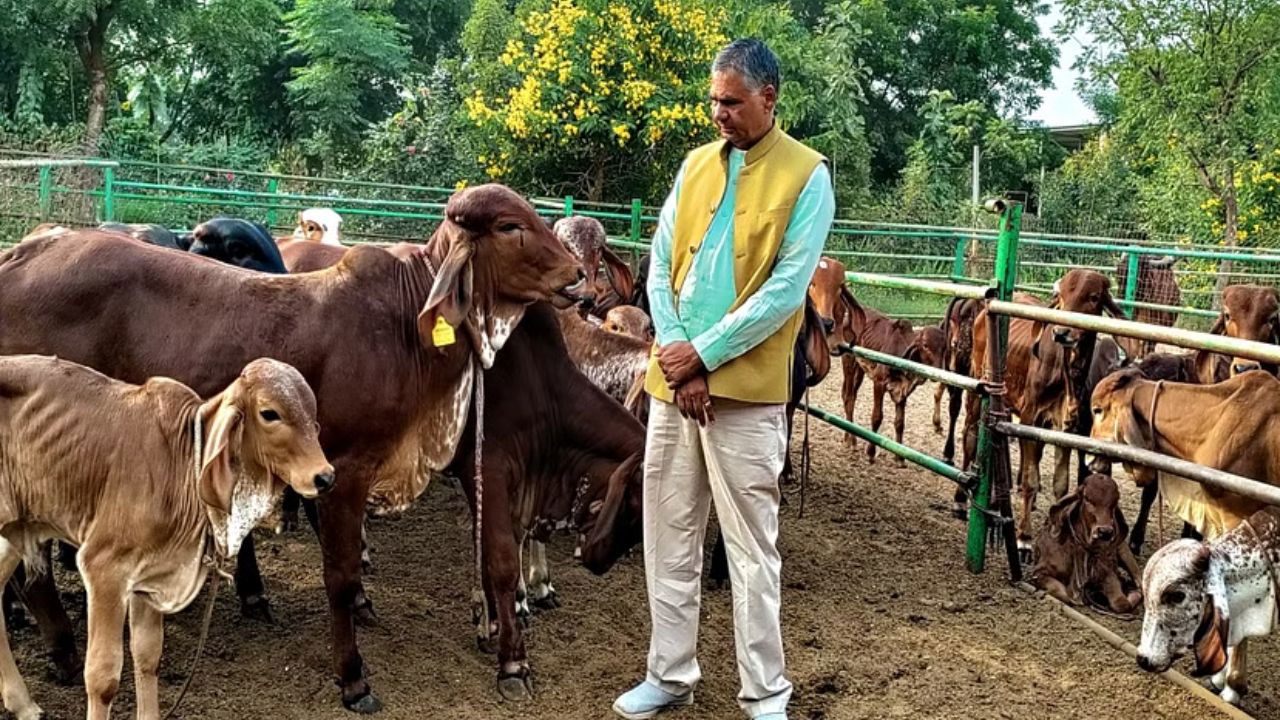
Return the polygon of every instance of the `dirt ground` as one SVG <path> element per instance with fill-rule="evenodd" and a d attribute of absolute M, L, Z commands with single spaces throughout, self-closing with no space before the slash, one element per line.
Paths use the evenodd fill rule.
<path fill-rule="evenodd" d="M 900 718 L 1130 719 L 1218 717 L 1207 705 L 1158 677 L 1141 672 L 1131 660 L 1034 598 L 1009 587 L 1002 554 L 995 552 L 985 574 L 974 576 L 964 569 L 964 525 L 949 515 L 950 483 L 916 468 L 898 469 L 883 454 L 875 465 L 848 450 L 839 431 L 814 420 L 814 472 L 804 516 L 798 518 L 799 494 L 790 493 L 782 522 L 784 631 L 790 676 L 796 687 L 790 717 L 817 720 Z M 517 705 L 502 702 L 495 689 L 495 660 L 476 651 L 468 618 L 471 562 L 466 506 L 455 489 L 438 483 L 400 520 L 371 523 L 375 570 L 366 584 L 382 624 L 358 634 L 373 686 L 386 705 L 382 718 L 563 718 L 593 720 L 612 717 L 610 702 L 642 677 L 649 628 L 641 556 L 635 553 L 604 577 L 594 577 L 573 563 L 569 538 L 560 538 L 549 550 L 564 607 L 535 616 L 527 637 L 537 685 L 535 700 Z M 278 626 L 240 619 L 232 591 L 224 585 L 204 659 L 180 716 L 188 718 L 350 718 L 340 706 L 329 660 L 328 623 L 317 545 L 309 533 L 275 536 L 261 534 L 260 553 Z M 728 590 L 705 591 L 700 660 L 705 675 L 693 708 L 664 716 L 675 720 L 742 717 L 734 700 L 737 688 Z M 36 633 L 30 627 L 12 633 L 18 661 L 48 718 L 83 717 L 83 689 L 50 683 Z M 168 620 L 162 672 L 162 708 L 168 709 L 189 666 L 204 602 L 203 595 L 190 609 Z M 1280 656 L 1273 640 L 1262 640 L 1251 651 L 1252 691 L 1244 706 L 1259 718 L 1280 718 L 1277 684 Z M 932 384 L 915 392 L 908 413 L 907 442 L 940 455 L 942 440 L 931 428 Z M 815 406 L 839 409 L 839 369 L 813 394 Z M 73 619 L 83 627 L 83 598 L 73 577 L 60 577 Z M 127 658 L 124 685 L 114 716 L 132 715 L 133 690 Z M 1140 623 L 1103 618 L 1103 622 L 1136 643 Z M 869 395 L 859 407 L 858 420 L 869 418 Z M 1123 481 L 1129 504 L 1137 504 L 1133 486 Z"/>

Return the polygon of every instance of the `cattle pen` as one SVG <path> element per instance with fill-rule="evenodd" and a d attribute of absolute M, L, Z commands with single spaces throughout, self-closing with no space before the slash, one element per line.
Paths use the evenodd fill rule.
<path fill-rule="evenodd" d="M 1014 291 L 1049 294 L 1052 274 L 1073 267 L 1115 268 L 1083 259 L 1090 253 L 1120 253 L 1126 271 L 1118 304 L 1132 313 L 1140 309 L 1177 312 L 1178 323 L 1193 327 L 1218 314 L 1212 307 L 1213 290 L 1203 283 L 1185 306 L 1144 301 L 1143 259 L 1170 257 L 1190 264 L 1178 277 L 1198 282 L 1215 280 L 1228 263 L 1233 277 L 1271 282 L 1274 273 L 1240 271 L 1241 267 L 1280 265 L 1280 253 L 1130 242 L 1109 238 L 1074 238 L 1022 232 L 1020 204 L 992 204 L 994 228 L 944 228 L 844 221 L 834 228 L 831 254 L 861 268 L 847 274 L 847 283 L 870 292 L 889 291 L 895 301 L 917 296 L 979 299 L 989 309 L 991 376 L 980 380 L 858 347 L 854 354 L 978 395 L 984 403 L 975 468 L 957 468 L 921 449 L 896 441 L 812 404 L 803 407 L 813 417 L 882 448 L 963 488 L 970 498 L 965 563 L 972 573 L 984 572 L 992 545 L 1003 548 L 1010 580 L 1021 581 L 1023 571 L 1014 541 L 1009 439 L 1024 438 L 1148 466 L 1279 506 L 1280 488 L 1147 451 L 1011 422 L 1003 405 L 1001 376 L 1009 318 L 1020 317 L 1189 348 L 1217 351 L 1265 362 L 1280 363 L 1280 347 L 1194 331 L 1033 307 L 1012 302 Z M 143 163 L 32 158 L 0 161 L 0 187 L 9 188 L 9 199 L 0 205 L 0 226 L 24 231 L 36 222 L 161 221 L 173 228 L 189 228 L 197 218 L 223 212 L 257 218 L 276 229 L 293 227 L 291 213 L 315 205 L 327 205 L 352 218 L 351 240 L 378 242 L 420 238 L 422 223 L 438 221 L 450 188 L 400 186 Z M 615 246 L 639 253 L 648 248 L 644 238 L 656 220 L 655 209 L 642 203 L 594 203 L 567 198 L 534 198 L 535 207 L 546 217 L 585 215 L 605 222 Z M 941 317 L 935 306 L 904 299 L 898 317 L 920 322 Z M 1199 696 L 1236 717 L 1247 717 L 1202 690 Z M 9 231 L 0 242 L 22 235 Z"/>

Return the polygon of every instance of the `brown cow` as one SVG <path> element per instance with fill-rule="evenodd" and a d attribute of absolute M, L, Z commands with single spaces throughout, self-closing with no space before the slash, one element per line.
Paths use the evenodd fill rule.
<path fill-rule="evenodd" d="M 973 323 L 982 308 L 982 302 L 975 299 L 953 298 L 948 306 L 941 325 L 944 337 L 945 362 L 944 367 L 949 371 L 966 376 L 970 375 L 970 360 L 972 351 Z M 959 388 L 939 384 L 935 392 L 934 426 L 936 430 L 940 425 L 940 407 L 942 394 L 946 392 L 949 398 L 948 414 L 949 420 L 942 458 L 949 464 L 954 464 L 956 428 L 962 405 L 963 391 Z M 963 502 L 963 490 L 959 490 L 959 499 Z"/>
<path fill-rule="evenodd" d="M 378 476 L 412 477 L 443 468 L 453 456 L 470 402 L 474 363 L 489 367 L 530 303 L 553 298 L 567 306 L 576 300 L 566 288 L 581 280 L 581 268 L 524 200 L 504 186 L 488 185 L 466 189 L 451 197 L 442 223 L 425 247 L 401 260 L 381 248 L 353 247 L 337 266 L 323 272 L 280 276 L 255 273 L 91 230 L 29 241 L 0 255 L 0 353 L 46 352 L 83 363 L 127 382 L 162 374 L 188 383 L 196 392 L 211 396 L 232 380 L 246 361 L 267 355 L 294 364 L 314 388 L 321 412 L 322 444 L 337 468 L 338 488 L 318 504 L 332 624 L 334 661 L 345 706 L 365 713 L 381 707 L 365 679 L 354 633 L 354 614 L 372 615 L 360 581 L 360 535 L 366 499 Z"/>
<path fill-rule="evenodd" d="M 248 364 L 225 390 L 204 403 L 192 389 L 167 378 L 152 378 L 140 386 L 118 382 L 82 365 L 46 356 L 18 355 L 0 358 L 0 553 L 0 582 L 6 581 L 22 559 L 34 574 L 49 573 L 41 543 L 54 538 L 78 546 L 77 562 L 87 591 L 89 632 L 84 675 L 88 719 L 107 720 L 120 683 L 123 625 L 128 614 L 139 718 L 159 719 L 158 674 L 163 637 L 163 615 L 181 611 L 198 595 L 212 561 L 223 565 L 236 554 L 247 535 L 270 511 L 285 483 L 309 498 L 334 487 L 335 475 L 319 445 L 315 397 L 300 373 L 285 363 L 262 358 Z M 22 720 L 41 717 L 14 665 L 3 626 L 0 622 L 0 673 L 5 707 Z"/>
<path fill-rule="evenodd" d="M 531 306 L 486 375 L 486 384 L 496 388 L 519 388 L 519 392 L 488 392 L 485 398 L 485 444 L 482 458 L 485 481 L 483 533 L 484 585 L 487 599 L 476 619 L 479 646 L 498 653 L 500 693 L 509 698 L 524 696 L 530 677 L 520 618 L 528 617 L 528 600 L 541 608 L 558 606 L 543 545 L 554 527 L 565 525 L 578 531 L 582 560 L 593 572 L 602 573 L 639 539 L 639 464 L 633 463 L 615 476 L 624 462 L 643 451 L 644 427 L 604 394 L 582 371 L 574 369 L 572 346 L 556 324 L 585 330 L 595 342 L 623 341 L 647 362 L 648 344 L 608 333 L 582 319 L 573 308 L 557 311 L 544 303 Z M 460 479 L 474 508 L 474 407 L 456 454 L 446 472 Z M 285 252 L 291 269 L 336 263 L 346 251 L 309 243 Z M 529 548 L 530 564 L 527 590 L 517 549 Z M 380 485 L 402 486 L 418 479 L 382 478 Z M 390 249 L 401 255 L 415 246 L 403 244 Z"/>
<path fill-rule="evenodd" d="M 1275 470 L 1280 464 L 1280 381 L 1266 373 L 1248 372 L 1213 385 L 1193 385 L 1146 380 L 1135 368 L 1114 373 L 1098 385 L 1092 396 L 1092 411 L 1096 419 L 1091 436 L 1165 454 L 1274 485 Z M 1209 540 L 1222 534 L 1265 505 L 1248 498 L 1163 473 L 1159 477 L 1162 494 L 1176 514 Z"/>
<path fill-rule="evenodd" d="M 1253 285 L 1233 285 L 1225 288 L 1222 297 L 1222 310 L 1209 332 L 1216 334 L 1224 334 L 1230 337 L 1280 345 L 1280 292 L 1276 288 Z M 1278 371 L 1276 365 L 1259 363 L 1258 361 L 1244 358 L 1233 358 L 1230 367 L 1231 376 L 1257 369 L 1264 369 L 1273 375 Z"/>
<path fill-rule="evenodd" d="M 844 266 L 834 259 L 822 257 L 811 284 L 810 293 L 817 310 L 829 332 L 827 342 L 832 354 L 841 354 L 851 344 L 934 366 L 942 366 L 945 340 L 916 332 L 908 322 L 892 319 L 875 310 L 861 306 L 844 284 Z M 899 443 L 903 439 L 906 403 L 910 395 L 925 380 L 916 374 L 895 369 L 876 362 L 844 354 L 842 361 L 844 380 L 842 393 L 846 416 L 853 422 L 858 392 L 865 375 L 870 375 L 873 385 L 871 429 L 877 433 L 883 419 L 883 399 L 887 391 L 895 406 L 895 438 Z M 869 461 L 874 462 L 877 448 L 868 442 L 867 454 Z M 895 464 L 905 468 L 905 460 L 895 455 Z M 846 437 L 851 446 L 855 444 L 852 434 Z"/>
<path fill-rule="evenodd" d="M 1025 424 L 1070 432 L 1078 423 L 1077 379 L 1084 379 L 1091 363 L 1097 335 L 1073 328 L 1013 317 L 1009 322 L 1008 340 L 1004 380 L 1006 401 L 1010 410 Z M 1050 306 L 1062 310 L 1098 315 L 1105 310 L 1117 318 L 1125 317 L 1112 298 L 1108 277 L 1092 270 L 1076 269 L 1070 271 L 1056 283 Z M 1035 441 L 1021 440 L 1019 479 L 1022 493 L 1022 512 L 1018 522 L 1018 543 L 1024 553 L 1031 551 L 1031 515 L 1040 487 L 1040 461 L 1044 445 Z M 985 309 L 975 318 L 970 368 L 974 377 L 983 377 L 987 372 L 988 315 Z M 969 468 L 976 452 L 980 407 L 977 396 L 971 393 L 967 399 L 964 466 Z M 1057 447 L 1053 488 L 1055 501 L 1067 493 L 1070 468 L 1070 451 Z M 1015 292 L 1014 301 L 1028 304 L 1041 305 L 1035 297 Z M 1088 355 L 1076 350 L 1080 347 L 1090 348 Z"/>
<path fill-rule="evenodd" d="M 1134 300 L 1139 302 L 1172 306 L 1178 306 L 1181 301 L 1181 294 L 1172 267 L 1176 259 L 1168 255 L 1158 258 L 1142 253 L 1138 259 L 1137 282 Z M 1139 322 L 1168 327 L 1173 327 L 1179 314 L 1170 311 L 1140 308 L 1134 308 L 1132 320 Z M 1138 360 L 1154 351 L 1155 341 L 1123 337 L 1118 341 L 1128 357 Z M 1116 266 L 1115 287 L 1122 292 L 1127 283 L 1129 267 L 1129 253 L 1123 253 Z"/>
<path fill-rule="evenodd" d="M 1142 579 L 1136 560 L 1126 545 L 1127 527 L 1118 505 L 1120 497 L 1116 484 L 1108 475 L 1091 474 L 1078 487 L 1054 504 L 1035 542 L 1035 563 L 1030 572 L 1031 582 L 1062 602 L 1074 605 L 1093 603 L 1092 593 L 1101 592 L 1112 612 L 1129 613 L 1139 606 L 1143 595 L 1137 588 Z M 1128 575 L 1127 580 L 1118 572 L 1122 567 Z"/>
<path fill-rule="evenodd" d="M 543 608 L 558 606 L 543 545 L 556 527 L 566 525 L 577 534 L 581 561 L 593 573 L 602 574 L 641 539 L 642 458 L 645 440 L 644 426 L 591 382 L 570 361 L 568 349 L 557 331 L 558 316 L 577 314 L 539 305 L 531 307 L 485 378 L 494 388 L 519 388 L 519 392 L 487 393 L 485 411 L 483 538 L 485 612 L 477 617 L 477 638 L 482 648 L 496 642 L 499 690 L 508 699 L 522 698 L 528 690 L 529 669 L 520 616 L 528 614 L 527 600 Z M 460 478 L 474 506 L 474 432 L 466 432 L 448 472 Z M 518 550 L 527 545 L 531 561 L 527 591 Z M 468 427 L 474 426 L 474 409 Z"/>
<path fill-rule="evenodd" d="M 575 308 L 559 312 L 559 324 L 569 356 L 574 364 L 582 371 L 593 384 L 621 403 L 626 403 L 629 394 L 636 385 L 638 377 L 644 375 L 647 369 L 652 342 L 609 331 L 581 317 Z"/>
<path fill-rule="evenodd" d="M 626 335 L 652 343 L 655 334 L 651 318 L 641 309 L 632 305 L 618 305 L 607 312 L 602 326 L 605 331 Z"/>
<path fill-rule="evenodd" d="M 602 318 L 614 307 L 630 302 L 635 288 L 635 280 L 629 265 L 607 246 L 607 236 L 601 223 L 593 217 L 573 216 L 560 219 L 554 223 L 554 233 L 580 261 L 587 276 L 587 287 L 595 293 L 594 305 L 590 309 L 591 313 Z M 603 261 L 607 280 L 599 278 L 599 267 Z"/>

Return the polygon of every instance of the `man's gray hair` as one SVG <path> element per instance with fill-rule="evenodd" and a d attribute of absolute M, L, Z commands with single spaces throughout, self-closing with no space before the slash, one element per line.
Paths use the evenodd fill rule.
<path fill-rule="evenodd" d="M 762 41 L 752 38 L 745 38 L 733 41 L 719 52 L 712 63 L 712 73 L 734 71 L 741 75 L 752 91 L 757 91 L 768 85 L 772 85 L 776 91 L 780 92 L 781 80 L 779 61 L 775 53 Z"/>

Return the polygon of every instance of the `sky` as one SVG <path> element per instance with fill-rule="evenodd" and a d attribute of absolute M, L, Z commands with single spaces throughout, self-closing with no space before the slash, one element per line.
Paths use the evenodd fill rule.
<path fill-rule="evenodd" d="M 1039 121 L 1050 127 L 1068 125 L 1088 124 L 1096 121 L 1096 116 L 1084 103 L 1074 89 L 1078 73 L 1071 67 L 1082 50 L 1082 41 L 1087 41 L 1090 36 L 1083 30 L 1065 43 L 1060 43 L 1058 66 L 1053 72 L 1053 87 L 1041 92 L 1042 103 L 1039 109 L 1030 116 L 1030 120 Z M 1053 28 L 1060 18 L 1060 13 L 1057 0 L 1049 0 L 1050 13 L 1039 18 L 1042 34 L 1053 38 Z"/>

